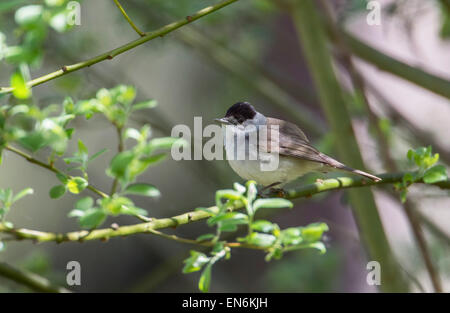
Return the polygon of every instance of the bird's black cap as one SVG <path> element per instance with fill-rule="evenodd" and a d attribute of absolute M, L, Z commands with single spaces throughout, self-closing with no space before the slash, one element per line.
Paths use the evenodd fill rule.
<path fill-rule="evenodd" d="M 256 115 L 256 111 L 254 108 L 250 103 L 246 102 L 238 102 L 234 104 L 227 110 L 225 117 L 226 118 L 234 118 L 239 124 L 242 123 L 248 119 L 254 119 L 252 118 Z"/>

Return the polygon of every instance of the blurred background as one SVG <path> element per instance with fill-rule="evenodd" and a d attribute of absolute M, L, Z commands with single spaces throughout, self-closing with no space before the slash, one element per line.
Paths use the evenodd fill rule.
<path fill-rule="evenodd" d="M 155 109 L 142 111 L 132 117 L 129 125 L 139 129 L 145 122 L 152 126 L 154 137 L 169 136 L 173 125 L 184 124 L 193 129 L 194 116 L 201 116 L 205 127 L 215 118 L 223 116 L 230 105 L 239 101 L 249 101 L 264 115 L 285 119 L 298 124 L 321 151 L 335 156 L 334 139 L 321 108 L 302 50 L 297 29 L 285 1 L 241 0 L 195 22 L 116 57 L 33 88 L 33 101 L 39 105 L 60 104 L 67 95 L 77 100 L 93 98 L 98 89 L 124 84 L 136 87 L 138 100 L 155 99 L 159 103 Z M 329 225 L 326 241 L 328 251 L 324 256 L 312 251 L 291 252 L 278 261 L 265 262 L 263 252 L 241 249 L 232 250 L 232 259 L 215 264 L 211 292 L 376 292 L 376 288 L 366 283 L 368 258 L 344 191 L 336 191 L 301 200 L 294 200 L 295 209 L 272 212 L 271 219 L 284 228 L 320 221 Z M 358 143 L 367 169 L 375 174 L 392 171 L 384 160 L 369 119 L 375 119 L 387 138 L 388 149 L 397 170 L 411 169 L 405 156 L 408 149 L 431 145 L 439 153 L 442 164 L 450 164 L 450 111 L 449 100 L 383 71 L 353 56 L 349 66 L 348 59 L 332 45 L 335 56 L 335 70 L 347 98 Z M 67 261 L 75 260 L 81 263 L 82 285 L 71 289 L 82 292 L 197 292 L 198 274 L 182 275 L 182 262 L 189 254 L 190 246 L 150 235 L 137 235 L 103 242 L 66 243 L 60 244 L 11 241 L 0 255 L 0 259 L 20 268 L 26 268 L 64 285 Z M 450 79 L 450 9 L 445 0 L 376 1 L 381 5 L 381 25 L 368 25 L 367 0 L 328 0 L 328 8 L 334 20 L 357 38 L 388 55 L 441 77 Z M 81 1 L 81 24 L 66 29 L 50 24 L 39 44 L 39 54 L 31 68 L 31 77 L 37 77 L 110 50 L 138 37 L 111 0 Z M 174 161 L 169 158 L 140 177 L 140 181 L 152 183 L 161 190 L 160 199 L 134 198 L 136 205 L 146 209 L 151 217 L 168 217 L 213 204 L 215 190 L 230 188 L 235 181 L 242 182 L 225 161 Z M 78 230 L 77 220 L 66 218 L 78 196 L 68 194 L 56 200 L 49 199 L 49 188 L 57 183 L 54 174 L 31 164 L 9 152 L 4 152 L 0 172 L 0 187 L 18 190 L 32 186 L 35 194 L 19 201 L 8 217 L 16 226 L 55 232 Z M 392 187 L 374 189 L 377 206 L 391 247 L 414 291 L 433 291 L 432 285 L 398 196 L 391 193 Z M 450 291 L 450 253 L 449 249 L 450 201 L 447 192 L 431 187 L 413 186 L 407 196 L 423 217 L 443 232 L 438 236 L 425 227 L 425 234 L 434 264 L 439 273 L 444 290 Z M 90 183 L 108 191 L 112 181 L 104 172 L 117 149 L 115 129 L 104 118 L 95 117 L 88 121 L 80 117 L 71 122 L 77 129 L 73 139 L 81 138 L 91 152 L 107 147 L 109 151 L 94 161 L 89 170 Z M 218 1 L 194 0 L 128 0 L 121 2 L 128 14 L 142 30 L 151 31 Z M 15 20 L 15 11 L 31 3 L 51 7 L 53 1 L 3 1 L 0 5 L 0 30 L 9 46 L 21 44 L 21 31 Z M 164 231 L 193 239 L 209 230 L 203 221 Z M 362 77 L 371 115 L 357 99 L 349 70 L 350 66 Z M 13 65 L 3 61 L 0 65 L 1 86 L 8 86 Z M 0 278 L 0 291 L 25 291 L 21 286 Z M 109 218 L 104 225 L 137 223 L 134 217 Z M 318 176 L 310 175 L 293 184 L 312 183 Z M 35 155 L 44 161 L 49 152 L 44 149 Z M 76 150 L 76 140 L 72 140 L 68 155 Z M 0 103 L 4 104 L 8 97 L 2 97 Z"/>

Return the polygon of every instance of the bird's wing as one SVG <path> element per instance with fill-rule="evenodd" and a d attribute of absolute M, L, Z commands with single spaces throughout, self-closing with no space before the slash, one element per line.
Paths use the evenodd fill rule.
<path fill-rule="evenodd" d="M 343 164 L 320 152 L 310 144 L 308 139 L 301 129 L 295 124 L 273 118 L 267 118 L 268 134 L 268 142 L 271 142 L 272 147 L 278 144 L 279 148 L 279 154 L 322 163 L 335 167 L 341 167 Z M 272 126 L 278 126 L 279 130 L 278 141 L 276 135 L 272 135 L 273 131 Z M 268 151 L 272 150 L 269 144 Z"/>

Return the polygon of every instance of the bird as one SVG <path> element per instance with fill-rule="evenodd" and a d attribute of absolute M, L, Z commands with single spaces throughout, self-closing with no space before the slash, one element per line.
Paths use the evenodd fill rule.
<path fill-rule="evenodd" d="M 231 168 L 242 178 L 246 180 L 252 180 L 261 185 L 266 189 L 278 185 L 282 188 L 272 188 L 281 190 L 284 185 L 310 172 L 344 171 L 365 177 L 376 182 L 381 181 L 379 177 L 360 170 L 351 168 L 314 148 L 303 131 L 296 124 L 283 120 L 265 116 L 259 112 L 248 102 L 237 102 L 228 109 L 224 117 L 214 120 L 225 126 L 226 132 L 224 136 L 224 143 L 227 159 Z M 276 163 L 276 168 L 269 170 L 263 168 L 271 162 Z M 256 143 L 250 139 L 255 138 L 254 134 L 260 137 Z M 246 141 L 238 143 L 239 136 Z M 262 130 L 266 130 L 267 134 L 263 136 Z M 236 157 L 240 153 L 246 157 Z"/>

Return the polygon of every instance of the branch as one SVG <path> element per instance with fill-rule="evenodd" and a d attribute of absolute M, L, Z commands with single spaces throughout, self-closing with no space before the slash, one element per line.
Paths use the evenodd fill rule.
<path fill-rule="evenodd" d="M 370 124 L 374 127 L 377 141 L 383 156 L 383 160 L 388 171 L 398 171 L 397 165 L 390 154 L 390 149 L 388 139 L 383 132 L 379 124 L 378 118 L 372 110 L 366 92 L 367 92 L 363 77 L 356 69 L 353 63 L 352 57 L 342 39 L 339 31 L 337 31 L 338 27 L 331 7 L 326 0 L 321 0 L 320 3 L 324 9 L 323 11 L 326 18 L 331 27 L 334 32 L 335 41 L 340 54 L 344 68 L 346 68 L 355 89 L 360 91 L 364 103 L 369 117 Z M 409 200 L 402 205 L 407 218 L 424 261 L 435 291 L 442 292 L 442 285 L 437 271 L 433 264 L 420 222 L 414 212 L 414 206 Z"/>
<path fill-rule="evenodd" d="M 429 90 L 450 100 L 450 81 L 444 78 L 429 73 L 417 67 L 411 66 L 385 54 L 371 47 L 347 32 L 341 29 L 341 36 L 345 41 L 347 46 L 354 55 L 384 71 L 388 72 L 394 75 L 402 78 L 424 88 Z M 329 34 L 332 40 L 336 40 L 332 31 L 328 31 Z"/>
<path fill-rule="evenodd" d="M 107 240 L 113 237 L 125 236 L 142 233 L 147 233 L 154 234 L 155 230 L 167 228 L 174 228 L 178 226 L 210 218 L 211 214 L 202 210 L 203 211 L 192 211 L 179 215 L 167 218 L 157 219 L 153 219 L 149 222 L 117 227 L 98 229 L 91 231 L 84 230 L 71 232 L 62 234 L 58 233 L 45 232 L 20 228 L 12 228 L 0 223 L 0 233 L 8 234 L 19 240 L 32 240 L 38 242 L 47 242 L 51 241 L 59 243 L 64 242 L 81 242 L 93 240 Z M 401 182 L 405 173 L 394 173 L 377 175 L 382 178 L 382 181 L 374 182 L 361 177 L 343 177 L 328 179 L 308 185 L 297 188 L 286 192 L 286 198 L 292 199 L 301 198 L 308 198 L 314 195 L 328 191 L 341 189 L 383 185 Z M 444 189 L 450 189 L 450 180 L 433 184 L 433 185 Z M 209 208 L 212 212 L 217 213 L 219 209 L 214 206 Z M 238 210 L 244 208 L 240 205 L 236 205 L 234 210 Z M 417 182 L 422 184 L 422 181 Z"/>
<path fill-rule="evenodd" d="M 3 262 L 0 262 L 0 275 L 11 280 L 15 282 L 26 286 L 33 290 L 38 292 L 59 293 L 67 293 L 71 292 L 71 291 L 62 287 L 54 285 L 49 281 L 45 278 L 35 274 L 31 272 L 26 271 L 17 269 Z"/>
<path fill-rule="evenodd" d="M 435 292 L 443 292 L 442 285 L 438 272 L 433 263 L 429 249 L 424 234 L 420 221 L 415 213 L 415 209 L 412 203 L 407 200 L 404 206 L 404 210 L 408 219 L 416 241 L 428 272 Z"/>
<path fill-rule="evenodd" d="M 214 5 L 210 6 L 196 12 L 196 13 L 185 18 L 167 25 L 155 31 L 146 34 L 140 38 L 122 46 L 107 52 L 85 61 L 70 65 L 63 66 L 60 70 L 48 74 L 29 81 L 26 85 L 30 88 L 47 82 L 67 74 L 103 61 L 112 59 L 116 56 L 143 44 L 158 37 L 162 37 L 167 34 L 196 20 L 201 18 L 222 8 L 239 0 L 226 0 Z M 0 87 L 0 94 L 12 93 L 13 87 Z"/>
<path fill-rule="evenodd" d="M 125 11 L 118 0 L 114 0 L 114 1 L 116 5 L 119 9 L 125 18 L 134 30 L 142 37 L 144 37 L 146 34 L 144 32 L 140 31 L 138 27 L 134 24 Z"/>
<path fill-rule="evenodd" d="M 47 164 L 36 159 L 26 153 L 11 146 L 7 145 L 5 149 L 14 153 L 20 156 L 30 163 L 35 164 L 46 169 L 51 171 L 57 174 L 60 174 L 66 176 L 70 178 L 74 178 L 73 177 L 64 173 L 60 170 L 56 168 L 52 165 L 51 164 Z M 89 184 L 86 188 L 97 194 L 102 197 L 108 197 L 108 195 L 95 187 Z"/>

